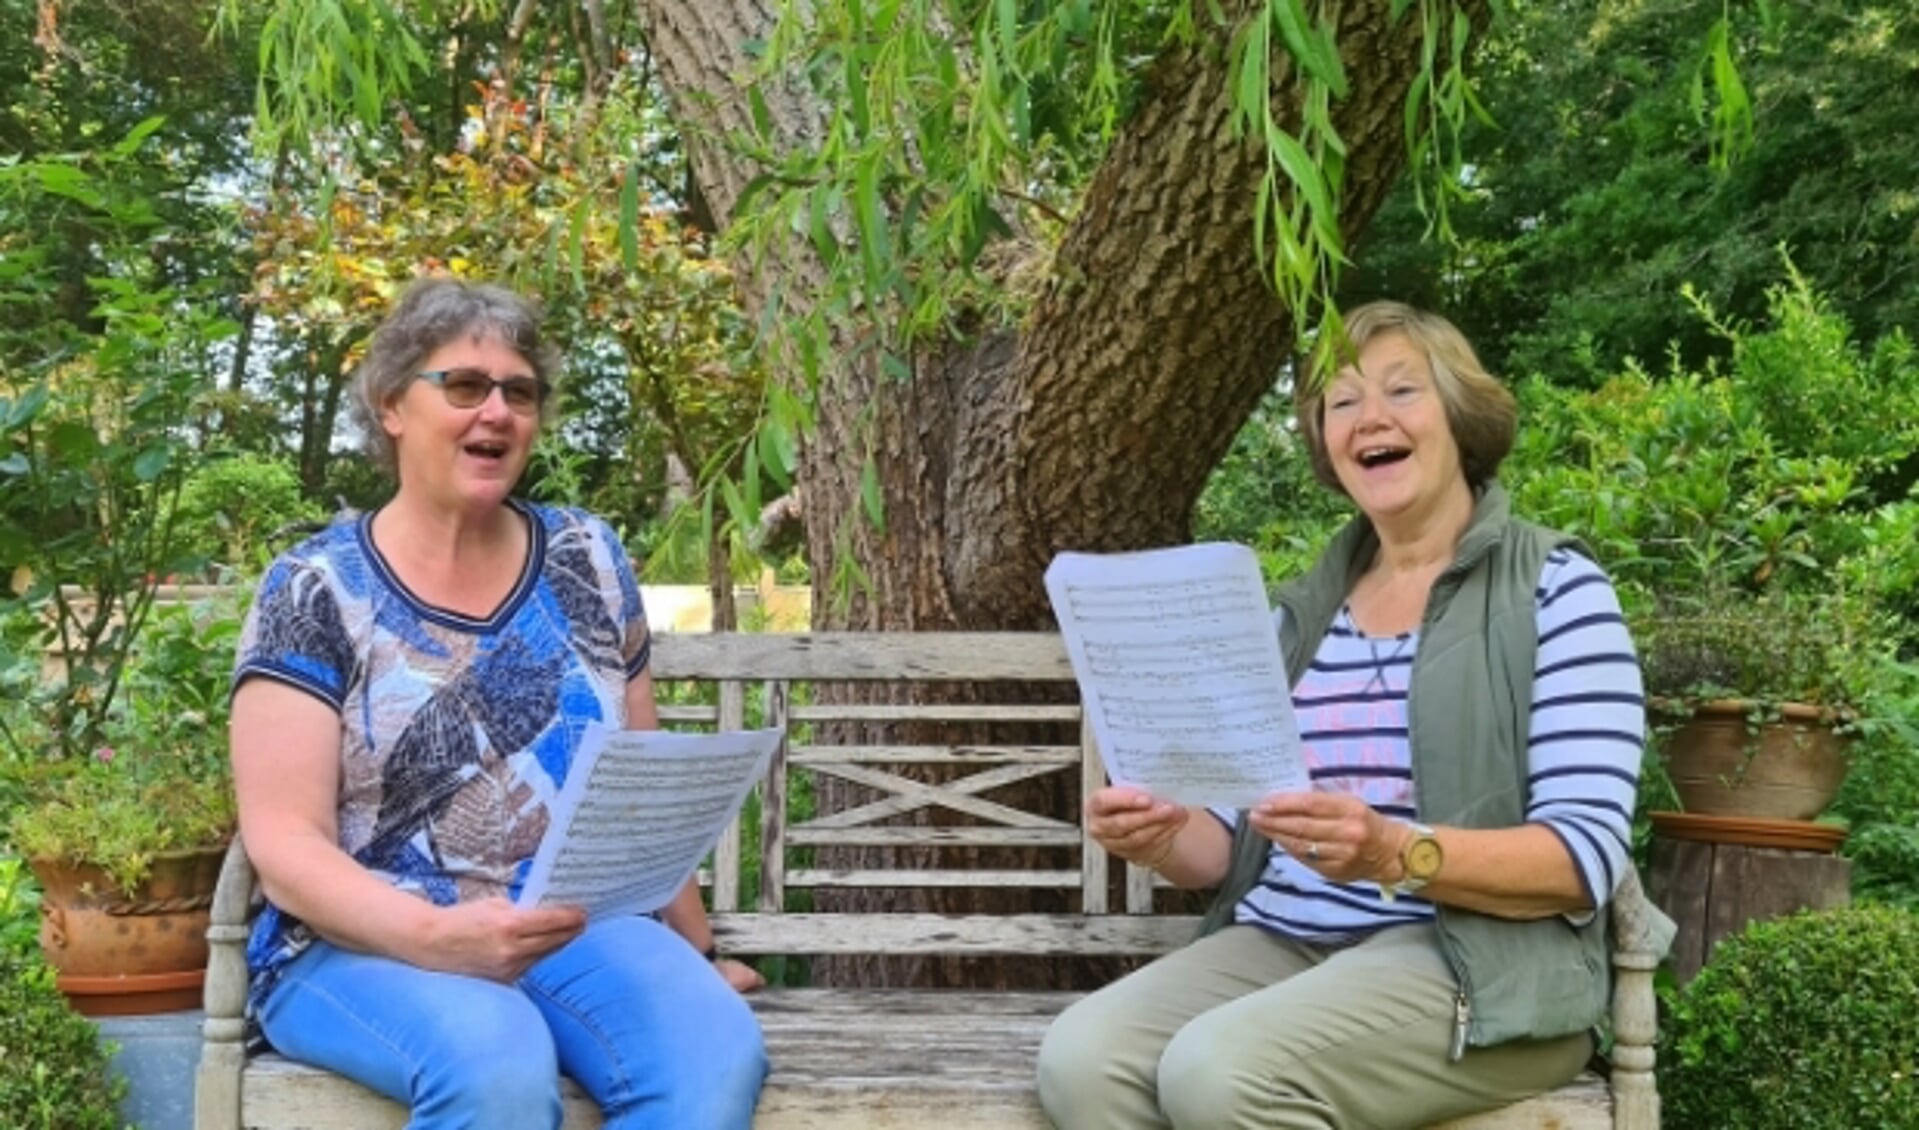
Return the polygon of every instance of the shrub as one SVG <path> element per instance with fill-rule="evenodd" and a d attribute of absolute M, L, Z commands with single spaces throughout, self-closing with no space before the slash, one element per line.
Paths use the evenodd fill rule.
<path fill-rule="evenodd" d="M 1919 1007 L 1919 915 L 1887 906 L 1859 906 L 1756 924 L 1719 945 L 1707 966 L 1685 987 L 1670 995 L 1660 1046 L 1661 1088 L 1668 1125 L 1736 1130 L 1847 1130 L 1919 1127 L 1919 1027 L 1912 1022 Z"/>
<path fill-rule="evenodd" d="M 288 464 L 251 453 L 204 460 L 188 474 L 179 496 L 177 524 L 181 543 L 192 547 L 228 574 L 255 575 L 310 528 L 324 519 L 321 507 L 302 498 L 300 479 Z"/>
<path fill-rule="evenodd" d="M 1861 899 L 1894 905 L 1919 915 L 1919 825 L 1877 823 L 1854 827 L 1846 852 L 1853 864 L 1853 889 Z"/>
<path fill-rule="evenodd" d="M 114 1130 L 123 1125 L 116 1111 L 126 1084 L 110 1072 L 110 1049 L 102 1044 L 92 1023 L 72 1012 L 54 985 L 54 973 L 35 956 L 25 955 L 14 945 L 0 945 L 0 1125 L 21 1130 Z M 0 918 L 8 908 L 0 905 Z"/>

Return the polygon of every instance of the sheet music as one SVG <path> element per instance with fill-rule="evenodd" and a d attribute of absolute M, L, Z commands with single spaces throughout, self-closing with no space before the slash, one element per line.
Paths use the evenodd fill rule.
<path fill-rule="evenodd" d="M 551 823 L 537 851 L 516 903 L 522 906 L 566 904 L 583 906 L 591 918 L 655 911 L 669 902 L 682 888 L 740 808 L 753 783 L 761 777 L 784 732 L 780 728 L 712 734 L 690 734 L 616 729 L 595 725 L 586 730 L 563 788 L 550 806 Z"/>
<path fill-rule="evenodd" d="M 1060 553 L 1044 578 L 1081 691 L 1083 706 L 1112 779 L 1181 804 L 1246 808 L 1272 792 L 1310 790 L 1277 631 L 1254 552 L 1245 546 L 1213 543 L 1125 554 Z"/>

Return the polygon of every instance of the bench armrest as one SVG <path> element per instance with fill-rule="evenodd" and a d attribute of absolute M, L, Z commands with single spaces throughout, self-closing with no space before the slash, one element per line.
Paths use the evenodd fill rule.
<path fill-rule="evenodd" d="M 1612 1010 L 1613 1037 L 1611 1088 L 1614 1098 L 1614 1130 L 1659 1130 L 1660 1107 L 1655 1078 L 1657 1003 L 1653 983 L 1655 972 L 1670 947 L 1676 928 L 1674 922 L 1647 898 L 1635 869 L 1631 869 L 1611 901 L 1614 979 Z"/>
<path fill-rule="evenodd" d="M 249 914 L 254 900 L 255 874 L 240 838 L 236 836 L 228 849 L 213 900 L 208 930 L 209 956 L 204 993 L 205 1015 L 202 1052 L 196 1079 L 195 1120 L 196 1130 L 239 1130 L 241 1111 L 241 1077 L 245 1062 L 243 1014 L 248 985 L 245 947 L 249 931 Z"/>

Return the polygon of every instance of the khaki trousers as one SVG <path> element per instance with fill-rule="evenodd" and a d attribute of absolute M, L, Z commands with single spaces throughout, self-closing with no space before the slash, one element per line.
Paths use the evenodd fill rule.
<path fill-rule="evenodd" d="M 1210 935 L 1077 1002 L 1057 1019 L 1044 1038 L 1039 1061 L 1039 1092 L 1046 1113 L 1061 1130 L 1228 1130 L 1232 1128 L 1379 1130 L 1410 1128 L 1511 1103 L 1563 1084 L 1578 1074 L 1592 1052 L 1588 1034 L 1469 1050 L 1457 1064 L 1447 1059 L 1454 1028 L 1456 982 L 1439 948 L 1433 925 L 1390 928 L 1348 948 L 1324 950 L 1287 940 L 1253 926 L 1235 925 Z"/>

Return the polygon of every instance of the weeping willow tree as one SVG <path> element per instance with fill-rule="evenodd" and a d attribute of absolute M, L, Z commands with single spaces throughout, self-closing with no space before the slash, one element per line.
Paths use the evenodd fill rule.
<path fill-rule="evenodd" d="M 777 379 L 745 448 L 747 474 L 716 487 L 720 520 L 752 523 L 763 478 L 797 483 L 816 582 L 816 627 L 879 630 L 1043 629 L 1051 623 L 1039 577 L 1057 550 L 1125 550 L 1186 541 L 1196 498 L 1237 431 L 1284 372 L 1316 373 L 1311 342 L 1337 340 L 1337 314 L 1329 300 L 1348 247 L 1398 177 L 1411 170 L 1431 224 L 1443 235 L 1458 183 L 1458 129 L 1477 109 L 1464 64 L 1492 16 L 1493 0 L 580 0 L 550 3 L 555 27 L 569 29 L 586 76 L 643 56 L 669 101 L 686 156 L 693 208 L 723 233 Z M 265 123 L 372 131 L 413 70 L 432 66 L 436 43 L 408 31 L 457 7 L 467 26 L 497 22 L 501 65 L 520 56 L 538 0 L 401 4 L 400 0 L 277 0 L 261 101 Z M 1060 982 L 1060 974 L 921 964 L 890 977 Z M 912 895 L 921 909 L 982 910 L 978 892 Z M 858 803 L 863 790 L 824 787 L 824 806 Z M 1737 117 L 1737 84 L 1720 82 L 1716 109 Z M 1051 802 L 1062 813 L 1078 803 L 1073 782 L 1060 782 Z M 827 865 L 858 866 L 853 849 Z"/>

